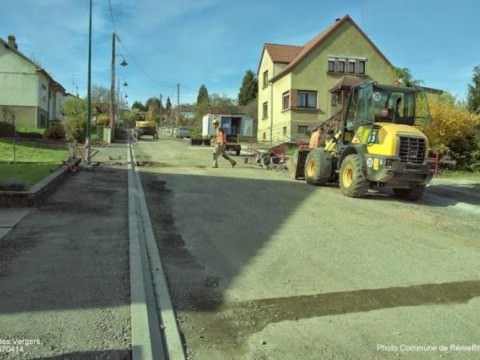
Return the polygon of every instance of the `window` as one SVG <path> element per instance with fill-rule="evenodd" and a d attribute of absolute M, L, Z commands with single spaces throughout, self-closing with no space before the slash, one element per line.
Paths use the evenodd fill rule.
<path fill-rule="evenodd" d="M 317 108 L 317 92 L 315 91 L 303 91 L 299 90 L 297 94 L 297 107 L 300 108 L 309 108 L 313 109 Z"/>
<path fill-rule="evenodd" d="M 264 88 L 268 86 L 268 70 L 266 70 L 265 72 L 264 70 L 263 77 L 263 84 L 262 82 L 263 88 Z"/>
<path fill-rule="evenodd" d="M 262 134 L 262 140 L 266 140 L 266 134 L 264 131 Z"/>
<path fill-rule="evenodd" d="M 290 92 L 288 91 L 286 92 L 284 92 L 282 96 L 282 110 L 286 110 L 286 109 L 290 108 Z"/>
<path fill-rule="evenodd" d="M 267 119 L 268 117 L 268 102 L 264 102 L 262 108 L 262 119 Z"/>
<path fill-rule="evenodd" d="M 341 105 L 341 97 L 337 94 L 332 94 L 331 99 L 331 105 L 334 107 L 338 105 L 340 103 Z"/>
<path fill-rule="evenodd" d="M 47 89 L 45 84 L 41 84 L 41 98 L 45 103 L 47 100 Z"/>
<path fill-rule="evenodd" d="M 356 62 L 354 61 L 349 61 L 348 70 L 349 73 L 351 74 L 355 74 L 356 66 Z"/>
<path fill-rule="evenodd" d="M 287 134 L 287 128 L 285 125 L 282 129 L 283 136 L 285 137 Z"/>
<path fill-rule="evenodd" d="M 329 59 L 328 62 L 328 72 L 335 72 L 335 60 L 331 59 Z"/>
<path fill-rule="evenodd" d="M 298 131 L 296 131 L 300 134 L 306 134 L 308 130 L 308 126 L 306 125 L 299 125 L 298 127 Z"/>
<path fill-rule="evenodd" d="M 346 58 L 342 57 L 340 58 L 332 57 L 328 59 L 327 66 L 327 73 L 335 73 L 342 74 L 346 73 L 351 74 L 366 75 L 366 60 L 363 58 Z"/>
<path fill-rule="evenodd" d="M 361 60 L 358 62 L 359 66 L 358 73 L 364 75 L 365 73 L 365 61 L 363 60 Z"/>

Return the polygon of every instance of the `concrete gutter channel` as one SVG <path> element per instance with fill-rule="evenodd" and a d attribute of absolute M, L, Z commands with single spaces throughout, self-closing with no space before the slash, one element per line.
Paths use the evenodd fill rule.
<path fill-rule="evenodd" d="M 140 181 L 132 146 L 127 144 L 128 184 L 129 241 L 130 259 L 131 315 L 132 355 L 133 360 L 151 359 L 155 360 L 166 359 L 171 360 L 186 359 L 182 342 L 157 246 L 142 186 Z M 28 191 L 0 191 L 0 239 L 4 236 L 34 207 L 39 205 L 70 175 L 67 166 L 63 166 Z"/>
<path fill-rule="evenodd" d="M 132 356 L 134 360 L 139 359 L 186 359 L 179 330 L 177 324 L 156 242 L 143 190 L 137 169 L 133 149 L 129 143 L 127 152 L 128 164 L 129 233 L 130 245 L 130 269 Z"/>

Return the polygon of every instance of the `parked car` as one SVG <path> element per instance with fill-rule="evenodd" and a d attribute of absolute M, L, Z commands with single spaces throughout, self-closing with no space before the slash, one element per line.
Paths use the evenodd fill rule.
<path fill-rule="evenodd" d="M 189 138 L 191 137 L 190 130 L 188 127 L 178 127 L 177 129 L 176 127 L 175 134 L 176 138 Z"/>

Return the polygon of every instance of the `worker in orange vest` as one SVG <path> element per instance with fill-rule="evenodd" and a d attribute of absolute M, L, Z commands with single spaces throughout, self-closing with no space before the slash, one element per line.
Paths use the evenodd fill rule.
<path fill-rule="evenodd" d="M 310 137 L 309 145 L 309 149 L 316 149 L 324 145 L 325 139 L 325 132 L 323 127 L 319 125 L 319 127 L 313 129 L 313 130 Z"/>
<path fill-rule="evenodd" d="M 213 168 L 218 168 L 218 163 L 217 158 L 221 155 L 231 163 L 232 167 L 236 166 L 236 161 L 232 159 L 226 151 L 226 136 L 222 127 L 219 126 L 219 121 L 215 119 L 212 124 L 213 124 L 215 131 L 215 148 L 213 154 Z"/>

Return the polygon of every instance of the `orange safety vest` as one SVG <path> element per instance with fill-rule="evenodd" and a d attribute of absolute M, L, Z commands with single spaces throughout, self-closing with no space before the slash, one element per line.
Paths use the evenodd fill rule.
<path fill-rule="evenodd" d="M 321 133 L 318 129 L 311 134 L 311 135 L 309 143 L 309 148 L 311 149 L 315 149 L 319 147 L 319 142 Z"/>
<path fill-rule="evenodd" d="M 225 145 L 226 143 L 226 136 L 223 130 L 220 127 L 216 129 L 216 144 Z"/>

